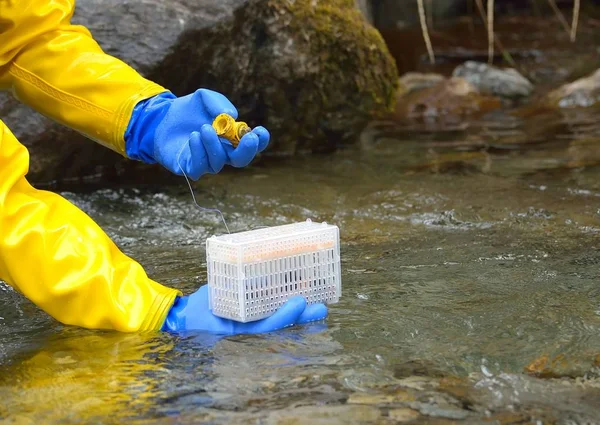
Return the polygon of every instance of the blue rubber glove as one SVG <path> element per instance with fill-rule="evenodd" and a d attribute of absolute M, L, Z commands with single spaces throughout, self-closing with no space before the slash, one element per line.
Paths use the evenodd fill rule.
<path fill-rule="evenodd" d="M 162 329 L 173 332 L 195 330 L 224 335 L 243 334 L 252 334 L 269 332 L 295 325 L 308 323 L 326 318 L 328 313 L 327 307 L 323 304 L 313 304 L 307 306 L 306 301 L 303 297 L 297 296 L 292 298 L 270 317 L 253 322 L 243 323 L 217 317 L 209 310 L 208 285 L 204 285 L 198 290 L 189 296 L 178 298 L 168 314 Z"/>
<path fill-rule="evenodd" d="M 125 134 L 126 153 L 129 158 L 141 161 L 149 164 L 158 163 L 177 175 L 182 175 L 181 168 L 192 180 L 197 180 L 206 173 L 215 174 L 221 171 L 225 164 L 240 168 L 248 165 L 256 155 L 267 147 L 270 137 L 269 133 L 264 127 L 257 127 L 243 137 L 235 149 L 228 140 L 218 137 L 211 123 L 220 113 L 227 113 L 237 120 L 238 112 L 231 102 L 221 94 L 207 89 L 200 89 L 189 95 L 178 97 L 169 92 L 162 93 L 138 103 L 134 109 Z"/>

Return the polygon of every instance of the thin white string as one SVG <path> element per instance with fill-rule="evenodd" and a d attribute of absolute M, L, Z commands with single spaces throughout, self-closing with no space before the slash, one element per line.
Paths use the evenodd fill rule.
<path fill-rule="evenodd" d="M 180 163 L 180 157 L 182 153 L 186 146 L 187 142 L 186 141 L 181 148 L 177 157 L 177 162 L 179 167 L 185 178 L 191 193 L 193 201 L 198 208 L 203 211 L 216 212 L 220 215 L 224 225 L 229 235 L 231 233 L 227 224 L 224 216 L 222 212 L 217 208 L 208 208 L 200 206 L 197 201 L 191 184 L 183 168 Z"/>

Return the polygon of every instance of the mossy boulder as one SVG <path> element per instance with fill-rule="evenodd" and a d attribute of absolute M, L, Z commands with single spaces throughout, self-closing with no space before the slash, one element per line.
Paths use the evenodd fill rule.
<path fill-rule="evenodd" d="M 175 63 L 187 56 L 198 71 L 172 66 L 166 66 L 170 73 L 161 75 L 158 79 L 170 82 L 170 87 L 182 94 L 197 86 L 211 87 L 224 93 L 239 107 L 240 115 L 252 124 L 263 123 L 272 133 L 272 145 L 267 153 L 292 154 L 304 151 L 331 151 L 340 143 L 352 142 L 360 130 L 375 116 L 393 110 L 397 77 L 395 65 L 380 34 L 366 22 L 352 0 L 298 1 L 260 0 L 249 2 L 234 13 L 233 20 L 196 36 L 190 36 L 172 59 Z"/>
<path fill-rule="evenodd" d="M 354 142 L 363 127 L 372 119 L 393 110 L 398 77 L 395 64 L 378 32 L 366 22 L 353 0 L 208 0 L 200 2 L 193 0 L 157 0 L 135 1 L 90 0 L 78 3 L 72 23 L 85 25 L 106 52 L 124 60 L 145 76 L 158 82 L 179 95 L 185 95 L 203 86 L 224 93 L 239 110 L 240 118 L 252 125 L 264 125 L 272 133 L 272 142 L 264 155 L 293 155 L 298 153 L 331 151 L 341 144 Z M 0 98 L 0 113 L 12 130 L 30 149 L 32 156 L 31 180 L 35 182 L 107 175 L 118 176 L 139 166 L 34 113 L 3 94 Z"/>

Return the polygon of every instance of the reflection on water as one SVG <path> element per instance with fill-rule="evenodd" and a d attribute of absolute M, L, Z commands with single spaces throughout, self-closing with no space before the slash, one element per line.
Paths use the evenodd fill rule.
<path fill-rule="evenodd" d="M 9 288 L 1 285 L 0 310 L 0 417 L 9 423 L 300 423 L 388 423 L 413 418 L 469 420 L 491 416 L 503 423 L 518 419 L 578 423 L 596 418 L 600 397 L 599 371 L 600 330 L 600 132 L 595 115 L 574 112 L 562 121 L 550 113 L 533 118 L 495 114 L 460 128 L 429 128 L 427 123 L 410 128 L 380 121 L 366 131 L 360 144 L 330 157 L 298 158 L 204 179 L 195 186 L 202 205 L 222 208 L 233 231 L 312 218 L 338 224 L 342 232 L 343 298 L 332 307 L 326 323 L 264 335 L 217 338 L 205 334 L 169 335 L 164 334 L 130 335 L 62 328 Z M 180 187 L 153 192 L 127 188 L 83 194 L 63 194 L 95 218 L 127 253 L 138 259 L 155 279 L 190 292 L 206 279 L 204 239 L 224 230 L 218 216 L 197 212 L 183 181 Z M 523 373 L 526 367 L 532 375 L 567 377 L 556 380 L 539 379 Z"/>

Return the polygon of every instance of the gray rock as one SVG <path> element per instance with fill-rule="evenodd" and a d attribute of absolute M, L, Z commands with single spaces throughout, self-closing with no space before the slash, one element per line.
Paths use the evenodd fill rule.
<path fill-rule="evenodd" d="M 427 416 L 443 418 L 450 419 L 464 419 L 469 416 L 469 412 L 465 410 L 453 407 L 447 407 L 443 408 L 438 406 L 426 404 L 414 403 L 410 405 L 414 409 L 418 410 L 422 414 Z"/>
<path fill-rule="evenodd" d="M 72 23 L 86 25 L 105 51 L 125 61 L 145 76 L 163 85 L 178 95 L 185 95 L 203 86 L 224 93 L 237 106 L 241 119 L 252 125 L 264 125 L 272 133 L 272 142 L 265 154 L 291 155 L 301 152 L 333 151 L 340 143 L 352 143 L 373 116 L 393 110 L 398 75 L 395 65 L 380 34 L 365 21 L 353 0 L 298 0 L 294 2 L 267 0 L 124 0 L 89 0 L 78 3 Z M 97 175 L 114 176 L 136 168 L 138 164 L 123 159 L 118 155 L 85 139 L 80 135 L 40 116 L 3 93 L 0 99 L 0 116 L 30 150 L 32 156 L 30 178 L 34 182 L 73 179 Z"/>
<path fill-rule="evenodd" d="M 529 96 L 532 92 L 534 87 L 529 80 L 522 76 L 519 72 L 512 68 L 502 69 L 480 62 L 468 61 L 457 67 L 453 72 L 453 76 L 462 78 L 468 81 L 482 93 L 507 98 L 516 98 Z"/>
<path fill-rule="evenodd" d="M 570 83 L 562 86 L 548 94 L 548 100 L 557 106 L 563 108 L 589 107 L 600 103 L 600 68 L 594 72 L 594 73 Z"/>

